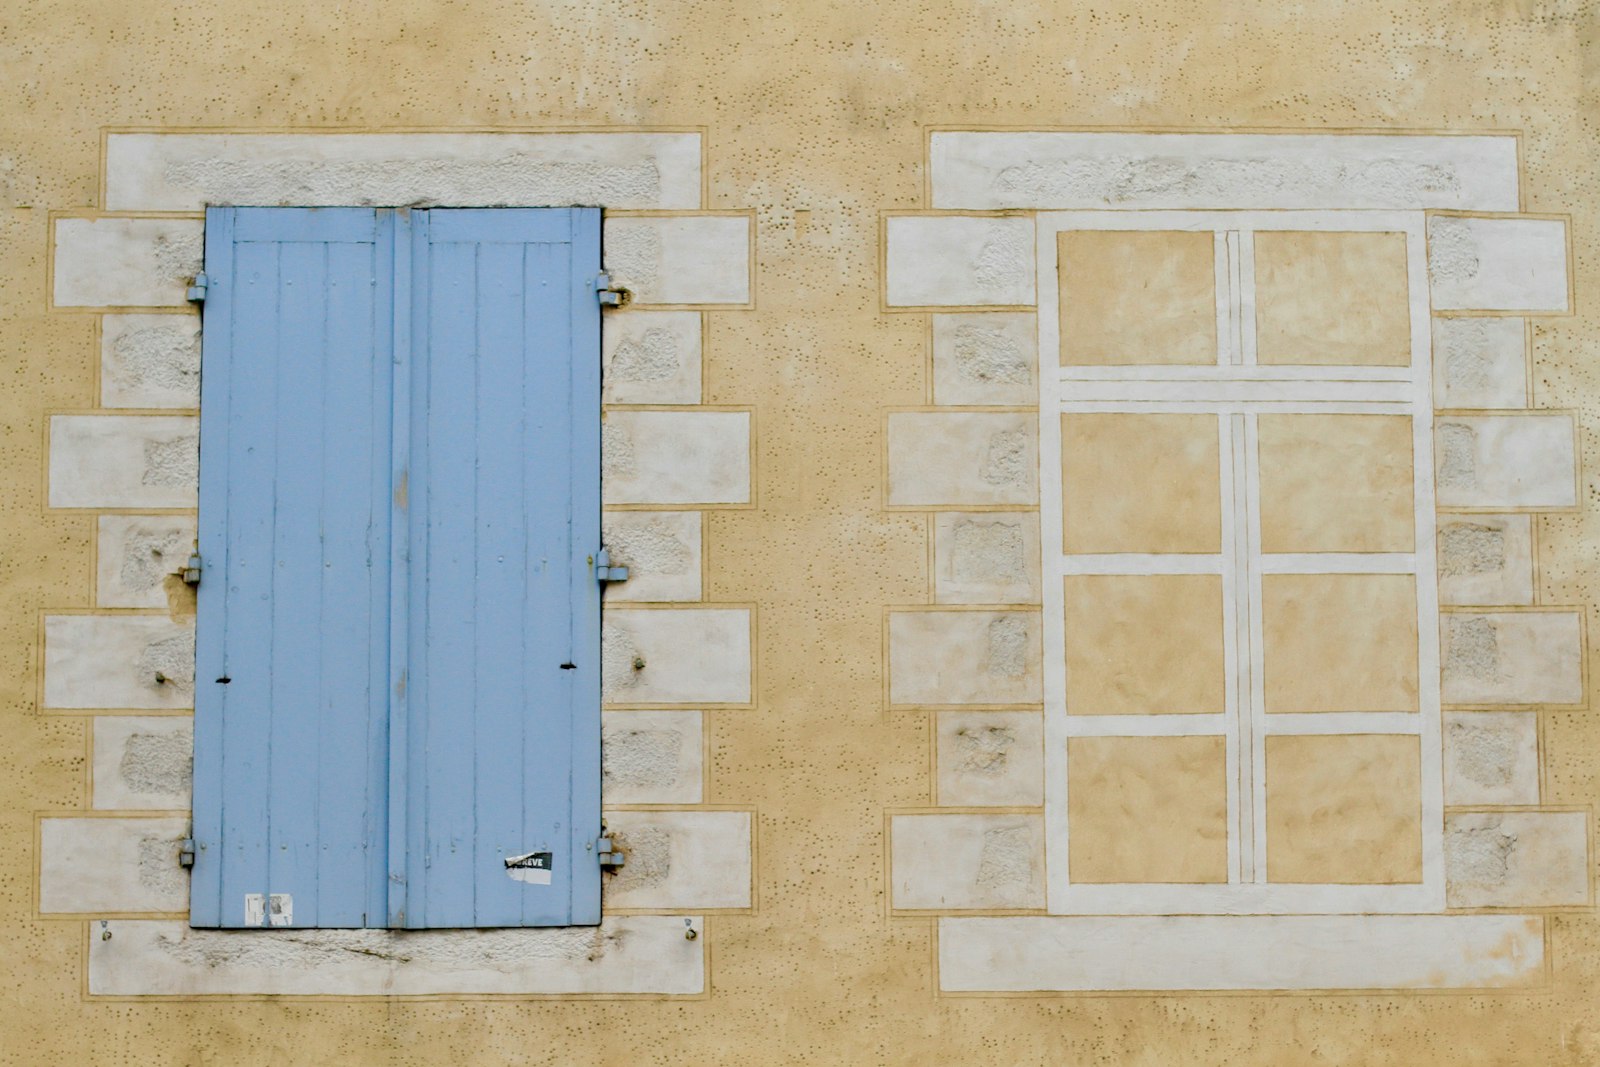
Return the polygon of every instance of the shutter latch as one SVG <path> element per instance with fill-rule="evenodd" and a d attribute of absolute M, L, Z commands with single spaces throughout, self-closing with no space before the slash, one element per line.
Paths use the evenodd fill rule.
<path fill-rule="evenodd" d="M 604 307 L 623 307 L 630 303 L 633 297 L 632 292 L 626 288 L 613 286 L 609 273 L 602 272 L 596 276 L 595 285 L 597 296 L 600 304 Z"/>
<path fill-rule="evenodd" d="M 597 580 L 603 583 L 624 582 L 629 578 L 629 567 L 612 565 L 607 549 L 601 549 L 595 556 L 595 572 Z"/>
<path fill-rule="evenodd" d="M 180 843 L 179 858 L 179 866 L 185 868 L 192 868 L 195 863 L 195 840 L 191 837 L 183 839 Z"/>
<path fill-rule="evenodd" d="M 624 867 L 626 861 L 625 854 L 614 847 L 613 841 L 610 837 L 602 836 L 597 840 L 598 858 L 600 867 L 604 870 L 614 870 Z"/>
<path fill-rule="evenodd" d="M 186 289 L 186 301 L 197 304 L 203 304 L 206 298 L 209 284 L 209 277 L 202 271 L 196 275 L 192 284 Z"/>
<path fill-rule="evenodd" d="M 182 573 L 183 580 L 187 585 L 197 586 L 201 580 L 202 561 L 199 553 L 193 553 L 188 559 Z"/>

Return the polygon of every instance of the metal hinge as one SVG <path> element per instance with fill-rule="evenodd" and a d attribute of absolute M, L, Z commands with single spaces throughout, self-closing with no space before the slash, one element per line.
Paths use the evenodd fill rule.
<path fill-rule="evenodd" d="M 633 295 L 631 291 L 623 287 L 613 286 L 609 273 L 603 272 L 596 276 L 595 285 L 597 296 L 600 304 L 604 307 L 622 307 L 631 302 Z"/>
<path fill-rule="evenodd" d="M 625 566 L 612 565 L 607 549 L 601 549 L 595 556 L 595 571 L 597 580 L 606 583 L 625 582 L 629 576 L 629 569 Z"/>
<path fill-rule="evenodd" d="M 210 280 L 204 271 L 196 275 L 192 284 L 186 289 L 186 301 L 197 304 L 203 304 L 206 298 Z"/>
<path fill-rule="evenodd" d="M 597 841 L 598 859 L 600 867 L 604 870 L 615 870 L 625 866 L 626 860 L 625 854 L 615 849 L 611 837 L 602 836 Z"/>
<path fill-rule="evenodd" d="M 185 838 L 180 842 L 179 861 L 180 866 L 184 868 L 192 868 L 195 863 L 195 843 L 193 838 Z"/>
<path fill-rule="evenodd" d="M 202 561 L 199 553 L 193 553 L 188 559 L 182 573 L 183 580 L 187 585 L 197 586 L 201 580 Z"/>

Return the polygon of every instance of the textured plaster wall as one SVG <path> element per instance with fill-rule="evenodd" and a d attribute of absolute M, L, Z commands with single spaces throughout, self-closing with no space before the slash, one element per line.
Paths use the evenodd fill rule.
<path fill-rule="evenodd" d="M 915 603 L 928 594 L 928 516 L 881 509 L 882 408 L 930 401 L 925 316 L 879 314 L 878 211 L 922 207 L 926 125 L 1522 129 L 1526 210 L 1572 211 L 1578 315 L 1535 323 L 1532 400 L 1580 412 L 1585 470 L 1600 470 L 1600 303 L 1595 298 L 1600 142 L 1596 14 L 1578 0 L 1464 0 L 1442 4 L 1067 3 L 1057 2 L 761 5 L 727 2 L 633 4 L 352 3 L 281 10 L 227 0 L 204 7 L 17 0 L 0 12 L 7 103 L 0 121 L 0 516 L 0 954 L 7 962 L 0 1026 L 0 1063 L 494 1063 L 939 1062 L 1600 1064 L 1600 924 L 1590 915 L 1551 916 L 1549 988 L 1519 995 L 942 998 L 933 993 L 933 919 L 887 917 L 883 810 L 930 805 L 931 716 L 882 708 L 881 605 Z M 88 809 L 86 718 L 37 714 L 39 612 L 92 604 L 95 516 L 44 510 L 45 413 L 89 407 L 101 365 L 92 316 L 45 312 L 47 213 L 98 209 L 100 129 L 117 127 L 383 127 L 704 126 L 710 209 L 756 207 L 755 309 L 711 316 L 703 345 L 705 402 L 752 408 L 759 423 L 757 507 L 708 514 L 704 599 L 758 604 L 761 630 L 754 708 L 707 715 L 709 803 L 756 807 L 761 819 L 754 913 L 708 918 L 710 997 L 691 1001 L 394 1001 L 84 1002 L 81 922 L 36 918 L 34 811 Z M 1583 512 L 1535 519 L 1542 603 L 1600 601 L 1600 522 Z M 1545 804 L 1592 804 L 1600 787 L 1600 714 L 1570 710 L 1542 714 Z"/>

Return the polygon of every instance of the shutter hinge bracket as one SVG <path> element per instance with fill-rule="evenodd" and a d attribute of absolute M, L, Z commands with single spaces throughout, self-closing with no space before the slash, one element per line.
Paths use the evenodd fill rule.
<path fill-rule="evenodd" d="M 615 870 L 625 866 L 626 858 L 624 853 L 614 847 L 613 841 L 610 837 L 602 836 L 597 841 L 598 859 L 600 867 L 604 870 Z"/>
<path fill-rule="evenodd" d="M 186 300 L 191 303 L 201 304 L 205 302 L 210 281 L 206 273 L 202 271 L 196 275 L 192 284 L 186 289 Z"/>
<path fill-rule="evenodd" d="M 630 303 L 633 297 L 631 290 L 623 287 L 613 286 L 611 278 L 608 272 L 602 272 L 595 278 L 595 287 L 600 306 L 618 308 L 623 307 Z"/>
<path fill-rule="evenodd" d="M 601 549 L 594 558 L 595 572 L 597 580 L 603 583 L 625 582 L 629 576 L 629 567 L 612 565 L 607 549 Z"/>
<path fill-rule="evenodd" d="M 193 837 L 183 839 L 180 843 L 179 866 L 185 868 L 192 868 L 195 863 L 195 843 Z"/>
<path fill-rule="evenodd" d="M 188 559 L 182 573 L 182 578 L 185 583 L 192 586 L 197 586 L 201 580 L 202 562 L 199 553 L 193 553 Z"/>

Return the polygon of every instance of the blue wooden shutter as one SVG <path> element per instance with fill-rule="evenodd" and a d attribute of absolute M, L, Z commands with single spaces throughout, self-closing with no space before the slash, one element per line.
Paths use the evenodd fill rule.
<path fill-rule="evenodd" d="M 598 210 L 395 211 L 362 209 L 214 209 L 208 212 L 202 397 L 200 536 L 204 565 L 197 632 L 195 839 L 191 924 L 202 926 L 291 925 L 296 927 L 557 925 L 599 922 L 599 875 L 591 844 L 599 829 L 599 593 L 589 560 L 599 543 Z"/>
<path fill-rule="evenodd" d="M 593 924 L 599 922 L 599 867 L 592 845 L 599 833 L 600 592 L 591 564 L 599 543 L 599 311 L 593 283 L 599 269 L 599 210 L 484 209 L 412 213 L 410 568 L 405 730 L 404 793 L 404 848 L 391 857 L 391 923 L 411 927 Z"/>
<path fill-rule="evenodd" d="M 191 922 L 205 926 L 255 926 L 274 898 L 295 926 L 360 926 L 383 923 L 386 903 L 385 826 L 388 622 L 391 243 L 372 209 L 213 210 L 207 216 L 206 268 L 211 284 L 204 309 L 201 438 L 200 550 L 205 570 L 199 590 L 196 688 L 195 840 Z"/>

